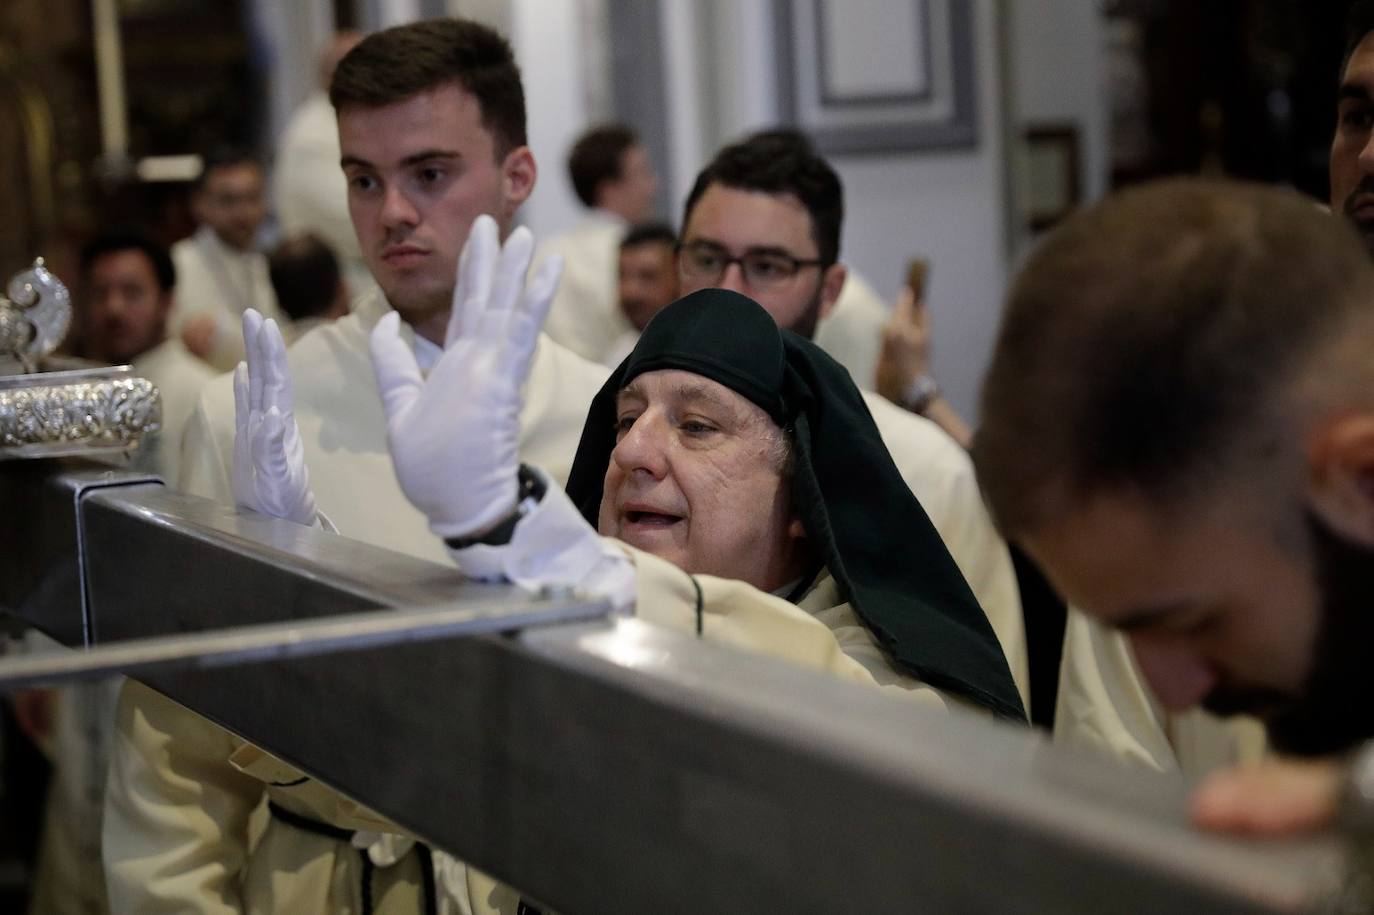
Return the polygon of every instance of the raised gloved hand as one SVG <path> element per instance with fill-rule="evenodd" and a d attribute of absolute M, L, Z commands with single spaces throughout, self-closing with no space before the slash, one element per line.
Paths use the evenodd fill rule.
<path fill-rule="evenodd" d="M 231 481 L 236 504 L 270 516 L 312 526 L 317 520 L 316 504 L 310 488 L 299 431 L 293 413 L 291 382 L 287 366 L 285 342 L 274 320 L 264 320 L 256 310 L 248 309 L 242 318 L 247 363 L 239 363 L 234 376 L 235 412 L 236 424 Z"/>
<path fill-rule="evenodd" d="M 398 335 L 399 316 L 393 312 L 381 320 L 371 336 L 372 359 L 387 418 L 388 441 L 398 482 L 408 499 L 428 517 L 432 532 L 445 539 L 480 535 L 516 508 L 519 436 L 522 391 L 562 267 L 561 258 L 552 257 L 525 283 L 534 244 L 528 229 L 516 228 L 502 248 L 495 221 L 485 214 L 475 220 L 460 259 L 444 353 L 427 378 L 423 378 L 413 352 Z"/>

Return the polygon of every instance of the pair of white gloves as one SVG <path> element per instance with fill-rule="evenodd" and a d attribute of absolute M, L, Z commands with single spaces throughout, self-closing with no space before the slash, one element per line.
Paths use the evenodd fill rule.
<path fill-rule="evenodd" d="M 518 227 L 502 247 L 495 221 L 485 214 L 475 220 L 460 259 L 443 355 L 424 378 L 413 351 L 399 336 L 400 314 L 389 312 L 371 333 L 371 357 L 387 420 L 387 440 L 398 482 L 407 499 L 425 514 L 434 533 L 445 540 L 480 535 L 516 509 L 522 391 L 562 269 L 561 258 L 551 258 L 526 282 L 534 244 L 529 230 Z M 302 524 L 332 527 L 316 508 L 293 408 L 285 345 L 276 323 L 251 310 L 243 315 L 246 361 L 238 366 L 234 377 L 236 416 L 232 486 L 237 505 Z M 520 521 L 509 544 L 471 546 L 453 555 L 470 577 L 510 580 L 528 588 L 568 586 L 610 599 L 619 610 L 633 604 L 634 568 L 622 551 L 598 537 L 558 486 L 550 484 L 540 505 Z"/>

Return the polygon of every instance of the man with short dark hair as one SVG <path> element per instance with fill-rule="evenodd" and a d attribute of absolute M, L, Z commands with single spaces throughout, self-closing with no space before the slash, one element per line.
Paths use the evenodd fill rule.
<path fill-rule="evenodd" d="M 114 364 L 131 364 L 135 373 L 152 381 L 160 390 L 162 406 L 161 431 L 142 443 L 136 461 L 172 484 L 177 478 L 181 435 L 204 383 L 215 373 L 189 353 L 178 339 L 168 337 L 167 326 L 174 302 L 177 272 L 166 249 L 141 232 L 115 228 L 93 238 L 81 251 L 81 274 L 85 295 L 82 331 L 82 351 L 89 358 Z"/>
<path fill-rule="evenodd" d="M 843 189 L 838 175 L 804 138 L 790 131 L 768 131 L 722 149 L 700 173 L 685 203 L 678 259 L 682 294 L 709 287 L 724 287 L 748 296 L 767 309 L 779 326 L 808 338 L 834 306 L 846 282 L 847 269 L 838 257 L 844 209 Z M 998 536 L 982 503 L 967 454 L 932 422 L 899 408 L 867 390 L 863 397 L 904 480 L 920 501 L 976 595 L 1003 646 L 1018 686 L 1030 705 L 1024 623 L 1015 575 L 1006 545 Z"/>
<path fill-rule="evenodd" d="M 1371 557 L 1374 553 L 1374 362 L 1374 267 L 1351 228 L 1288 191 L 1174 180 L 1124 193 L 1069 220 L 1034 253 L 1012 287 L 986 385 L 973 454 L 994 515 L 1007 535 L 1025 546 L 1068 600 L 1128 637 L 1141 671 L 1160 702 L 1171 711 L 1201 706 L 1219 714 L 1249 713 L 1262 718 L 1277 750 L 1306 755 L 1340 752 L 1374 736 L 1374 717 L 1360 701 L 1370 662 Z M 1332 784 L 1301 770 L 1297 805 L 1283 783 L 1227 779 L 1199 799 L 1198 814 L 1213 825 L 1260 829 L 1310 824 L 1331 812 Z"/>
<path fill-rule="evenodd" d="M 588 209 L 609 211 L 629 224 L 641 223 L 650 217 L 657 185 L 657 180 L 644 148 L 634 130 L 623 124 L 607 124 L 589 130 L 577 140 L 569 154 L 568 169 L 571 182 L 578 198 Z"/>
<path fill-rule="evenodd" d="M 386 418 L 368 350 L 369 333 L 389 316 L 422 374 L 435 366 L 446 340 L 459 257 L 474 220 L 488 215 L 504 235 L 536 182 L 536 163 L 526 143 L 523 88 L 511 48 L 497 32 L 468 20 L 442 19 L 384 30 L 365 38 L 338 64 L 331 86 L 353 227 L 378 289 L 359 300 L 351 315 L 308 332 L 287 351 L 276 323 L 247 311 L 243 333 L 255 365 L 278 382 L 266 396 L 251 397 L 247 367 L 208 385 L 186 430 L 182 485 L 194 494 L 308 525 L 332 526 L 346 537 L 445 563 L 447 551 L 399 489 L 387 445 Z M 105 853 L 114 909 L 145 912 L 434 912 L 436 888 L 451 904 L 477 912 L 515 910 L 519 899 L 475 872 L 434 855 L 447 879 L 432 880 L 428 851 L 382 819 L 144 686 L 131 683 L 121 697 L 106 806 Z M 568 476 L 587 406 L 607 372 L 538 336 L 515 444 L 522 458 L 541 465 L 560 485 Z M 263 830 L 254 815 L 260 808 L 272 813 Z"/>
<path fill-rule="evenodd" d="M 269 254 L 269 275 L 281 309 L 290 320 L 292 335 L 297 338 L 322 323 L 338 319 L 347 313 L 350 294 L 335 253 L 320 237 L 308 233 L 287 238 Z"/>
<path fill-rule="evenodd" d="M 606 124 L 590 129 L 575 142 L 568 159 L 569 176 L 577 196 L 588 209 L 585 219 L 571 230 L 543 241 L 538 250 L 536 264 L 557 253 L 563 257 L 565 270 L 545 328 L 550 337 L 590 360 L 605 362 L 610 350 L 632 327 L 617 306 L 616 285 L 618 244 L 628 228 L 651 218 L 658 183 L 646 151 L 633 129 L 623 124 Z"/>
<path fill-rule="evenodd" d="M 1121 635 L 1106 630 L 1097 621 L 1071 613 L 1068 621 L 1064 653 L 1061 706 L 1068 712 L 1058 718 L 1056 735 L 1067 742 L 1104 750 L 1117 757 L 1159 768 L 1179 768 L 1190 774 L 1200 774 L 1228 763 L 1256 761 L 1267 752 L 1261 729 L 1253 721 L 1237 716 L 1223 723 L 1201 710 L 1168 710 L 1147 689 L 1127 642 Z M 1348 219 L 1374 254 L 1374 150 L 1370 141 L 1374 123 L 1374 3 L 1362 0 L 1351 5 L 1347 22 L 1345 49 L 1336 96 L 1337 118 L 1330 151 L 1330 209 Z"/>
<path fill-rule="evenodd" d="M 631 228 L 619 245 L 617 293 L 621 312 L 631 326 L 607 351 L 603 362 L 613 369 L 633 348 L 640 334 L 653 316 L 678 297 L 679 283 L 676 262 L 676 234 L 667 224 L 649 223 Z"/>
<path fill-rule="evenodd" d="M 1343 213 L 1358 230 L 1370 252 L 1374 256 L 1374 147 L 1370 147 L 1374 132 L 1374 29 L 1374 3 L 1361 0 L 1352 5 L 1348 16 L 1345 52 L 1337 96 L 1337 122 L 1330 152 L 1330 203 L 1333 211 Z"/>
<path fill-rule="evenodd" d="M 247 151 L 232 147 L 219 147 L 202 155 L 202 169 L 192 188 L 190 205 L 200 227 L 193 235 L 176 243 L 171 250 L 180 282 L 172 329 L 192 352 L 220 371 L 229 371 L 243 356 L 243 344 L 237 328 L 244 312 L 251 307 L 270 317 L 280 317 L 268 277 L 266 259 L 256 247 L 257 235 L 268 214 L 264 173 L 261 164 Z"/>
<path fill-rule="evenodd" d="M 293 112 L 278 141 L 273 173 L 273 197 L 280 230 L 286 237 L 312 233 L 329 245 L 339 259 L 349 286 L 359 292 L 369 287 L 372 281 L 362 257 L 348 212 L 346 181 L 338 168 L 340 153 L 335 113 L 328 97 L 328 89 L 338 62 L 364 37 L 360 32 L 345 30 L 334 34 L 318 55 L 316 88 Z"/>
<path fill-rule="evenodd" d="M 203 385 L 214 373 L 166 332 L 176 284 L 175 268 L 166 248 L 135 228 L 113 228 L 96 235 L 80 251 L 80 350 L 85 357 L 102 362 L 132 365 L 135 374 L 153 381 L 161 395 L 161 432 L 145 436 L 133 458 L 134 467 L 159 474 L 167 483 L 175 482 L 180 433 Z M 31 712 L 17 716 L 21 727 L 42 748 L 52 764 L 38 858 L 30 883 L 29 910 L 36 915 L 91 915 L 108 911 L 104 872 L 98 855 L 106 762 L 113 731 L 114 711 L 121 677 L 105 681 L 30 691 L 15 696 L 16 708 Z M 33 640 L 51 651 L 47 640 L 33 632 Z M 42 715 L 31 714 L 35 707 L 44 710 Z"/>

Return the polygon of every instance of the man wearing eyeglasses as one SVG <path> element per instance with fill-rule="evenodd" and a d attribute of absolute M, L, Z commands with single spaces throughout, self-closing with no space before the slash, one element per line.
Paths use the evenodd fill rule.
<path fill-rule="evenodd" d="M 683 295 L 714 286 L 746 294 L 765 308 L 780 327 L 812 339 L 822 318 L 832 311 L 846 281 L 846 267 L 838 260 L 844 191 L 838 176 L 800 133 L 769 130 L 722 149 L 700 173 L 686 201 L 677 261 Z M 867 390 L 864 399 L 901 474 L 927 512 L 986 613 L 1004 649 L 1023 702 L 1029 704 L 1025 630 L 1017 584 L 1008 549 L 995 530 L 981 498 L 967 454 L 932 422 L 899 408 Z"/>

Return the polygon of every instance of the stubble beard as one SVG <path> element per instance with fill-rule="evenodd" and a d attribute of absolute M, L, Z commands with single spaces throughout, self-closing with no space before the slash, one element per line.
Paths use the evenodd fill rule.
<path fill-rule="evenodd" d="M 1319 627 L 1310 672 L 1297 696 L 1266 689 L 1223 687 L 1213 692 L 1202 705 L 1210 711 L 1221 715 L 1242 713 L 1261 714 L 1273 747 L 1281 753 L 1303 756 L 1323 756 L 1343 752 L 1374 736 L 1374 705 L 1366 701 L 1374 658 L 1374 559 L 1374 552 L 1343 537 L 1318 517 L 1309 514 L 1307 525 L 1319 595 Z"/>

